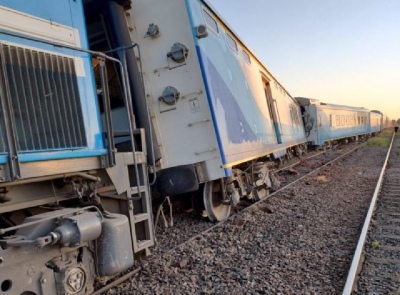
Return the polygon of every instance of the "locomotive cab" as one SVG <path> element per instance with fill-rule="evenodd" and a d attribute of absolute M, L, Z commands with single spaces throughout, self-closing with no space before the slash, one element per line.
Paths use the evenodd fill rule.
<path fill-rule="evenodd" d="M 144 131 L 134 125 L 130 96 L 125 84 L 122 88 L 128 126 L 127 137 L 135 148 L 125 152 L 118 152 L 115 146 L 109 95 L 109 83 L 105 64 L 116 63 L 119 75 L 125 80 L 124 67 L 120 61 L 101 53 L 90 51 L 88 47 L 82 2 L 69 0 L 51 1 L 41 1 L 39 5 L 18 0 L 0 0 L 0 7 L 0 187 L 0 294 L 87 294 L 92 292 L 96 281 L 103 282 L 109 277 L 117 274 L 133 266 L 135 255 L 148 254 L 148 248 L 155 244 L 147 169 Z M 92 64 L 92 58 L 98 59 L 100 82 L 96 90 Z M 101 120 L 97 93 L 101 93 L 103 122 Z"/>

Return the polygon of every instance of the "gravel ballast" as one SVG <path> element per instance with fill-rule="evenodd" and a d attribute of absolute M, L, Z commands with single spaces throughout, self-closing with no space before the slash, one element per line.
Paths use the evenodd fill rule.
<path fill-rule="evenodd" d="M 166 253 L 156 250 L 154 255 L 141 262 L 142 270 L 130 280 L 111 290 L 106 294 L 338 294 L 342 291 L 357 241 L 386 153 L 386 148 L 362 147 L 356 151 L 340 160 L 327 166 L 266 200 L 236 215 L 227 222 L 185 245 Z"/>

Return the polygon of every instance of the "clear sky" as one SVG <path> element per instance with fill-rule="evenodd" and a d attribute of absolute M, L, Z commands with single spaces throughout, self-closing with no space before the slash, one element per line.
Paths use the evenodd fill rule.
<path fill-rule="evenodd" d="M 289 92 L 293 96 L 317 98 L 321 101 L 377 109 L 394 119 L 400 118 L 400 0 L 231 0 L 208 0 L 211 4 L 252 51 Z"/>

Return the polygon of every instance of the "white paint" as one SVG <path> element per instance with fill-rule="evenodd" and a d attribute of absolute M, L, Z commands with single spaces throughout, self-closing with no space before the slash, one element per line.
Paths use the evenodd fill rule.
<path fill-rule="evenodd" d="M 78 57 L 74 57 L 74 61 L 76 74 L 78 77 L 85 77 L 85 71 L 84 66 L 83 59 Z"/>
<path fill-rule="evenodd" d="M 52 41 L 67 45 L 80 47 L 80 42 L 79 33 L 77 29 L 56 23 L 49 20 L 43 19 L 2 6 L 0 6 L 0 28 L 34 37 L 40 38 L 45 40 Z"/>

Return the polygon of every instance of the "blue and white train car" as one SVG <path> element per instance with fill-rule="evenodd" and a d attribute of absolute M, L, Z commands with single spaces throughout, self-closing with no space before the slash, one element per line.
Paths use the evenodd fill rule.
<path fill-rule="evenodd" d="M 131 40 L 139 45 L 147 98 L 158 144 L 161 150 L 160 172 L 158 177 L 159 183 L 183 183 L 178 179 L 183 176 L 187 179 L 193 175 L 197 183 L 205 183 L 203 199 L 209 199 L 213 195 L 215 208 L 206 211 L 212 220 L 225 218 L 229 212 L 228 200 L 235 195 L 245 196 L 251 187 L 270 186 L 266 159 L 276 159 L 290 154 L 305 142 L 305 134 L 299 105 L 214 10 L 206 1 L 198 0 L 133 0 L 127 21 L 136 30 L 131 30 Z M 262 181 L 251 177 L 247 184 L 246 177 L 237 179 L 248 172 L 241 173 L 239 168 L 248 171 L 254 162 L 261 162 L 257 166 L 264 176 Z M 217 212 L 216 193 L 211 193 L 220 191 L 220 198 L 226 210 L 221 214 Z M 169 181 L 163 181 L 163 168 L 177 173 L 168 173 Z M 181 167 L 195 167 L 185 170 L 184 175 L 179 175 Z M 205 200 L 206 209 L 210 200 Z M 229 188 L 220 187 L 229 184 Z M 180 185 L 181 191 L 186 189 Z"/>
<path fill-rule="evenodd" d="M 316 99 L 305 98 L 301 97 L 296 97 L 302 108 L 303 117 L 306 135 L 309 145 L 319 147 L 330 146 L 331 142 L 342 139 L 355 138 L 369 134 L 370 129 L 369 124 L 369 119 L 370 113 L 368 109 L 361 107 L 356 107 L 332 104 L 323 103 Z"/>
<path fill-rule="evenodd" d="M 369 132 L 371 135 L 375 135 L 383 130 L 382 121 L 383 123 L 383 114 L 379 111 L 375 110 L 371 110 L 369 114 L 369 123 L 370 121 L 369 128 Z"/>

